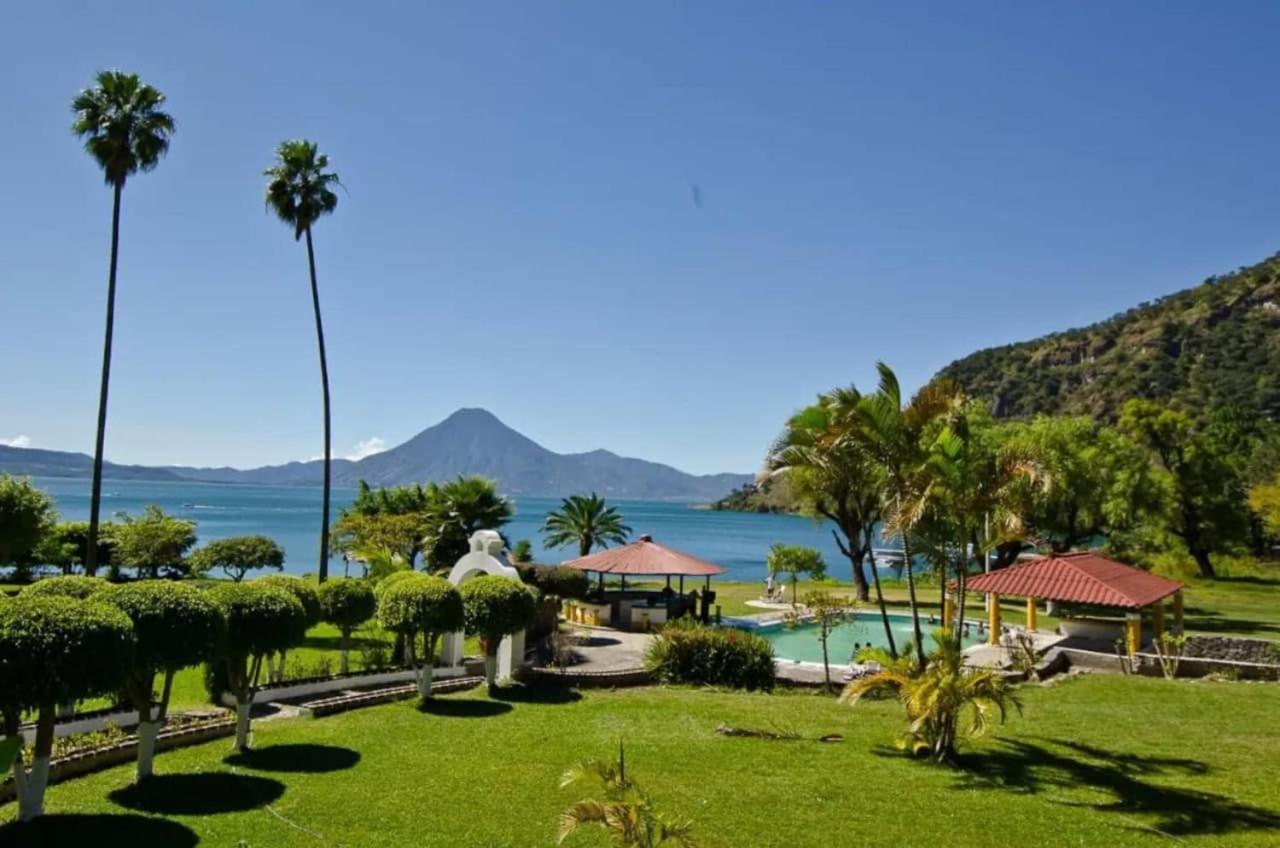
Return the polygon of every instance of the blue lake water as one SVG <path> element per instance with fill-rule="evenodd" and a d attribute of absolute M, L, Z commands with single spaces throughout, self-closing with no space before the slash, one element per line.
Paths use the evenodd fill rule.
<path fill-rule="evenodd" d="M 264 534 L 278 541 L 286 550 L 286 570 L 295 573 L 314 572 L 318 558 L 321 492 L 318 488 L 110 480 L 104 482 L 103 520 L 119 512 L 138 514 L 147 504 L 156 504 L 168 512 L 196 522 L 200 542 L 236 535 Z M 725 512 L 696 509 L 682 503 L 614 500 L 634 534 L 648 533 L 661 543 L 727 567 L 726 579 L 763 580 L 768 547 L 778 542 L 811 546 L 822 551 L 831 575 L 847 581 L 850 567 L 835 545 L 828 524 L 796 516 Z M 515 498 L 515 518 L 503 529 L 510 540 L 529 539 L 534 545 L 536 562 L 557 563 L 575 556 L 571 549 L 549 550 L 542 548 L 539 528 L 547 513 L 560 502 L 550 498 Z M 86 479 L 37 478 L 34 482 L 56 499 L 60 514 L 64 520 L 84 520 L 88 517 L 90 481 Z M 333 489 L 332 504 L 334 515 L 354 498 L 354 489 Z M 335 559 L 330 570 L 341 574 L 341 559 Z"/>

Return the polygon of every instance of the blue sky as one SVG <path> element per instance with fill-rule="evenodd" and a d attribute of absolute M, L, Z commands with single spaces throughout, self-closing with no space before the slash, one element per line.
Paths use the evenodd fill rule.
<path fill-rule="evenodd" d="M 0 70 L 9 81 L 0 159 L 8 164 L 0 222 L 0 438 L 60 450 L 92 447 L 111 196 L 69 132 L 69 100 L 101 67 L 131 69 L 166 92 L 179 129 L 167 161 L 126 188 L 108 458 L 121 462 L 256 465 L 318 455 L 320 399 L 303 248 L 263 209 L 261 172 L 278 140 L 302 135 L 319 141 L 347 186 L 336 215 L 317 226 L 316 243 L 332 373 L 336 454 L 374 438 L 393 445 L 461 406 L 482 406 L 555 451 L 608 448 L 699 472 L 752 470 L 787 414 L 836 383 L 871 384 L 876 359 L 888 360 L 911 387 L 971 350 L 1086 323 L 1273 253 L 1280 244 L 1280 115 L 1275 98 L 1280 7 L 1264 3 L 523 3 L 40 3 L 8 7 L 0 40 Z"/>

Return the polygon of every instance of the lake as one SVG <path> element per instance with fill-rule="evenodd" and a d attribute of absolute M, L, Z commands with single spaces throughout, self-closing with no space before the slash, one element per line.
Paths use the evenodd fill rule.
<path fill-rule="evenodd" d="M 314 572 L 318 557 L 321 492 L 318 488 L 117 480 L 103 481 L 103 520 L 121 512 L 137 514 L 148 504 L 155 504 L 170 513 L 196 522 L 200 542 L 236 535 L 263 534 L 273 538 L 286 549 L 286 571 L 294 573 Z M 805 545 L 821 550 L 833 576 L 847 580 L 848 564 L 834 543 L 828 524 L 797 516 L 711 511 L 673 502 L 612 500 L 636 536 L 648 532 L 656 541 L 727 567 L 727 579 L 764 580 L 767 551 L 774 542 Z M 528 538 L 534 545 L 536 562 L 557 563 L 575 556 L 574 549 L 547 550 L 542 547 L 539 528 L 547 513 L 558 505 L 559 498 L 514 498 L 515 518 L 502 529 L 511 542 Z M 63 520 L 87 520 L 91 482 L 87 479 L 37 478 L 35 483 L 55 498 Z M 331 492 L 334 515 L 354 499 L 355 490 L 336 488 Z M 342 573 L 341 559 L 335 557 L 330 573 Z"/>

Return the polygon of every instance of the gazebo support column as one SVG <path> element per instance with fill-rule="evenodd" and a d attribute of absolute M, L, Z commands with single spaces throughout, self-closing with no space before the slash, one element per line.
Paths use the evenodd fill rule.
<path fill-rule="evenodd" d="M 1000 598 L 998 594 L 993 592 L 988 594 L 989 602 L 989 623 L 988 644 L 995 646 L 1000 644 L 1001 616 Z"/>
<path fill-rule="evenodd" d="M 1162 598 L 1152 606 L 1152 618 L 1153 638 L 1158 641 L 1164 636 L 1165 629 L 1164 602 Z"/>
<path fill-rule="evenodd" d="M 949 592 L 944 600 L 943 615 L 943 627 L 949 631 L 953 626 L 956 610 L 956 604 L 954 598 Z"/>
<path fill-rule="evenodd" d="M 1028 596 L 1026 600 L 1026 621 L 1025 626 L 1027 631 L 1034 632 L 1037 630 L 1037 598 Z"/>
<path fill-rule="evenodd" d="M 1142 621 L 1141 612 L 1126 612 L 1125 630 L 1127 654 L 1131 657 L 1137 654 L 1141 648 L 1142 634 Z"/>
<path fill-rule="evenodd" d="M 1184 623 L 1183 596 L 1182 591 L 1178 591 L 1173 596 L 1173 607 L 1174 627 L 1177 635 L 1183 635 L 1184 631 Z"/>

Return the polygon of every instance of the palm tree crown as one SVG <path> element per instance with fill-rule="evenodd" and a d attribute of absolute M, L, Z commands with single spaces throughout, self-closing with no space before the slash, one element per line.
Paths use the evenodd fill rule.
<path fill-rule="evenodd" d="M 75 116 L 71 130 L 84 140 L 85 149 L 103 169 L 105 180 L 110 186 L 123 187 L 129 175 L 154 169 L 168 150 L 175 127 L 173 117 L 161 110 L 166 98 L 159 90 L 140 81 L 138 75 L 110 70 L 98 73 L 94 87 L 83 90 L 71 101 Z"/>
<path fill-rule="evenodd" d="M 576 495 L 563 499 L 559 508 L 548 514 L 541 529 L 546 547 L 555 548 L 577 543 L 580 557 L 588 555 L 593 547 L 606 547 L 610 544 L 624 544 L 632 529 L 623 523 L 623 518 L 616 508 L 607 505 L 606 500 L 593 493 L 589 497 Z"/>
<path fill-rule="evenodd" d="M 295 239 L 300 239 L 321 216 L 332 213 L 337 205 L 338 199 L 331 187 L 341 185 L 338 174 L 327 172 L 328 156 L 319 153 L 316 143 L 306 140 L 291 140 L 280 143 L 276 151 L 276 163 L 263 172 L 268 179 L 265 202 L 280 220 L 295 227 Z"/>

